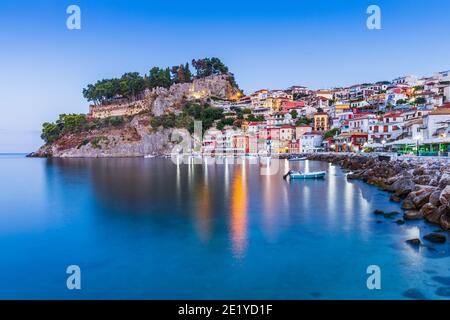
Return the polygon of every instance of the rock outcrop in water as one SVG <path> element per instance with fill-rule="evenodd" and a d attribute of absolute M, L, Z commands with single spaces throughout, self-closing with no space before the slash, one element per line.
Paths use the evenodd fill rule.
<path fill-rule="evenodd" d="M 405 211 L 404 220 L 411 220 L 424 219 L 431 223 L 439 225 L 446 230 L 450 230 L 450 164 L 444 160 L 417 158 L 392 160 L 380 159 L 374 155 L 342 154 L 334 153 L 305 154 L 311 160 L 327 161 L 352 171 L 347 175 L 347 179 L 357 179 L 362 180 L 381 189 L 392 193 L 391 200 L 402 202 L 402 207 Z"/>
<path fill-rule="evenodd" d="M 164 129 L 153 132 L 148 128 L 148 116 L 135 116 L 132 121 L 119 127 L 110 127 L 83 132 L 64 135 L 54 143 L 44 145 L 37 151 L 31 154 L 31 156 L 40 157 L 87 157 L 91 158 L 102 157 L 137 157 L 149 154 L 160 155 L 165 155 L 170 153 L 175 144 L 171 139 L 174 132 L 180 135 L 190 134 L 185 129 Z"/>

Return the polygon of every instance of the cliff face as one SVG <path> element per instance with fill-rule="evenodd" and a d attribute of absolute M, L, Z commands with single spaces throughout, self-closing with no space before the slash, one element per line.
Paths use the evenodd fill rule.
<path fill-rule="evenodd" d="M 218 97 L 224 99 L 228 99 L 235 95 L 238 90 L 231 85 L 227 75 L 216 75 L 194 80 L 192 83 L 183 83 L 172 85 L 169 89 L 161 88 L 156 88 L 150 93 L 150 97 L 152 97 L 151 110 L 155 116 L 159 116 L 167 112 L 178 112 L 185 102 L 191 100 L 202 100 L 212 96 Z"/>
<path fill-rule="evenodd" d="M 137 157 L 149 154 L 162 155 L 169 154 L 176 143 L 170 141 L 172 135 L 175 131 L 179 131 L 185 134 L 186 130 L 176 129 L 166 129 L 157 131 L 153 133 L 149 130 L 147 116 L 135 116 L 131 122 L 125 124 L 120 127 L 109 127 L 92 131 L 65 135 L 53 143 L 42 146 L 39 150 L 32 154 L 32 156 L 41 157 Z"/>

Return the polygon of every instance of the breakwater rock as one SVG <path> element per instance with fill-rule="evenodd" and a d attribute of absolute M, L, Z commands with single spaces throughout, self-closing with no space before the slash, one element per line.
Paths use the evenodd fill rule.
<path fill-rule="evenodd" d="M 302 155 L 312 160 L 326 161 L 340 166 L 349 171 L 347 179 L 355 179 L 362 180 L 383 190 L 392 193 L 390 201 L 402 202 L 402 207 L 405 211 L 404 216 L 405 220 L 424 219 L 429 222 L 437 225 L 446 230 L 450 230 L 450 163 L 444 159 L 408 157 L 394 157 L 390 159 L 373 154 L 327 153 L 315 153 Z"/>

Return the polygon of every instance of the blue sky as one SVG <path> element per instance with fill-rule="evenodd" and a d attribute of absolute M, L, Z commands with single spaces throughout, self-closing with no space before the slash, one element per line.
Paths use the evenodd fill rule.
<path fill-rule="evenodd" d="M 389 79 L 405 74 L 429 75 L 435 72 L 449 69 L 450 1 L 434 0 L 367 1 L 363 0 L 227 1 L 161 1 L 91 0 L 87 1 L 43 0 L 35 1 L 13 0 L 0 0 L 0 78 L 2 119 L 0 129 L 0 152 L 30 152 L 42 143 L 39 137 L 42 122 L 55 120 L 59 113 L 86 113 L 89 105 L 81 95 L 83 86 L 102 78 L 118 76 L 129 71 L 147 72 L 153 66 L 168 66 L 183 63 L 194 58 L 219 56 L 235 74 L 239 84 L 247 93 L 260 88 L 280 89 L 297 84 L 318 88 Z M 66 27 L 66 8 L 72 4 L 80 5 L 82 15 L 82 29 L 69 31 Z M 368 30 L 366 26 L 366 8 L 372 4 L 380 5 L 382 15 L 382 30 Z"/>

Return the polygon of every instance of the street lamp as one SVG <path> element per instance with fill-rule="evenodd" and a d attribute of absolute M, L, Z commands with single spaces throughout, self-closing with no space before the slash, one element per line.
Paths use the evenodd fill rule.
<path fill-rule="evenodd" d="M 419 156 L 420 156 L 419 151 L 419 142 L 422 138 L 422 136 L 417 136 L 415 137 L 416 143 L 416 155 Z"/>

